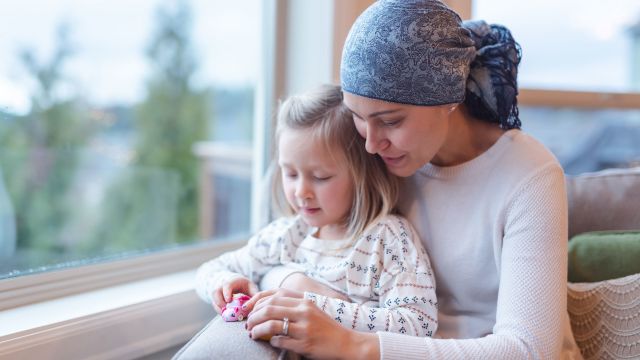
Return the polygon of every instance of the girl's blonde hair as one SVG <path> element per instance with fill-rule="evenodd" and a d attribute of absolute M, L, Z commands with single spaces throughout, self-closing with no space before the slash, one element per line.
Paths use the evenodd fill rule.
<path fill-rule="evenodd" d="M 281 133 L 287 129 L 298 130 L 310 130 L 314 140 L 320 140 L 328 152 L 339 161 L 346 161 L 354 183 L 354 195 L 351 210 L 344 220 L 348 236 L 355 237 L 360 235 L 368 225 L 373 223 L 377 218 L 394 212 L 398 197 L 399 179 L 388 172 L 380 156 L 367 153 L 365 149 L 365 141 L 358 133 L 353 122 L 353 116 L 350 111 L 343 103 L 341 87 L 333 85 L 324 85 L 306 93 L 290 97 L 280 105 L 277 120 L 275 143 L 277 147 Z M 282 184 L 281 169 L 277 162 L 279 150 L 276 150 L 274 163 L 273 194 L 275 210 L 287 215 L 294 215 L 294 210 L 286 201 Z"/>

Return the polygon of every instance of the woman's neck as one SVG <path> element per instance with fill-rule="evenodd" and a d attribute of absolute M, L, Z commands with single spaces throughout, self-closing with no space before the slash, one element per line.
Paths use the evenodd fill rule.
<path fill-rule="evenodd" d="M 505 132 L 496 124 L 477 119 L 471 116 L 464 105 L 460 104 L 450 115 L 449 126 L 445 142 L 431 162 L 432 164 L 443 167 L 459 165 L 475 158 L 491 148 Z"/>

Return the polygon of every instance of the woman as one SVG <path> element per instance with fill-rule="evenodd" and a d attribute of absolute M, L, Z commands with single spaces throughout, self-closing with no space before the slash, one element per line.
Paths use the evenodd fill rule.
<path fill-rule="evenodd" d="M 506 28 L 480 22 L 461 23 L 459 16 L 437 0 L 380 0 L 364 12 L 352 27 L 343 51 L 341 78 L 345 103 L 352 112 L 359 134 L 366 139 L 366 150 L 381 157 L 391 172 L 405 178 L 400 210 L 415 226 L 432 261 L 439 305 L 439 324 L 435 339 L 380 332 L 374 334 L 360 333 L 338 324 L 309 299 L 310 294 L 284 289 L 260 293 L 247 324 L 253 339 L 274 334 L 270 344 L 314 358 L 495 359 L 545 358 L 581 358 L 572 336 L 566 311 L 567 227 L 567 208 L 563 171 L 555 158 L 539 143 L 519 130 L 516 75 L 521 51 Z M 296 273 L 284 279 L 283 288 L 294 289 L 306 280 Z"/>

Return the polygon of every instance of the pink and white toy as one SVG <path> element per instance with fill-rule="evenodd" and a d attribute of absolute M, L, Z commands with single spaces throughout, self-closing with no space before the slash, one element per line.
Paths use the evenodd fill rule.
<path fill-rule="evenodd" d="M 241 293 L 233 294 L 232 301 L 226 304 L 222 309 L 221 315 L 224 321 L 231 322 L 242 321 L 248 315 L 249 311 L 248 309 L 243 309 L 241 306 L 251 298 L 249 296 Z"/>

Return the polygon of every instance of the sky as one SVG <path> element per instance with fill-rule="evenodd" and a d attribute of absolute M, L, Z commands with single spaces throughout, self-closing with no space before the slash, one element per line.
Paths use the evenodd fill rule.
<path fill-rule="evenodd" d="M 473 17 L 479 19 L 485 19 L 490 23 L 502 24 L 508 27 L 523 49 L 523 57 L 520 69 L 519 79 L 521 86 L 551 88 L 602 91 L 629 91 L 631 85 L 631 37 L 627 30 L 632 25 L 640 22 L 640 0 L 618 0 L 611 2 L 599 0 L 538 0 L 534 1 L 492 0 L 474 0 Z"/>
<path fill-rule="evenodd" d="M 33 49 L 40 63 L 48 62 L 52 55 L 58 26 L 63 22 L 68 22 L 71 27 L 69 37 L 76 51 L 65 68 L 65 72 L 79 92 L 95 104 L 131 103 L 140 100 L 144 93 L 145 81 L 149 74 L 149 63 L 144 52 L 154 30 L 155 8 L 167 0 L 9 0 L 4 2 L 0 15 L 0 107 L 12 112 L 21 113 L 28 111 L 30 84 L 18 55 L 24 49 Z M 190 0 L 193 16 L 192 36 L 195 56 L 199 64 L 196 83 L 200 85 L 241 86 L 254 83 L 257 79 L 260 33 L 260 0 Z"/>
<path fill-rule="evenodd" d="M 6 0 L 0 13 L 0 109 L 15 113 L 28 112 L 30 84 L 18 59 L 18 53 L 23 49 L 34 49 L 39 62 L 48 61 L 52 53 L 56 28 L 63 20 L 71 24 L 70 38 L 77 51 L 65 68 L 65 72 L 74 85 L 75 93 L 80 93 L 97 106 L 119 103 L 134 103 L 144 95 L 145 80 L 148 76 L 148 63 L 143 52 L 153 30 L 154 8 L 165 0 Z M 603 91 L 628 91 L 630 86 L 631 40 L 625 29 L 640 21 L 640 0 L 618 0 L 609 3 L 599 0 L 542 0 L 532 1 L 494 0 L 474 0 L 474 17 L 508 26 L 524 50 L 519 79 L 521 86 Z M 200 65 L 197 79 L 200 86 L 228 86 L 252 84 L 257 80 L 260 36 L 260 0 L 191 0 L 194 15 L 193 34 L 195 53 Z"/>

